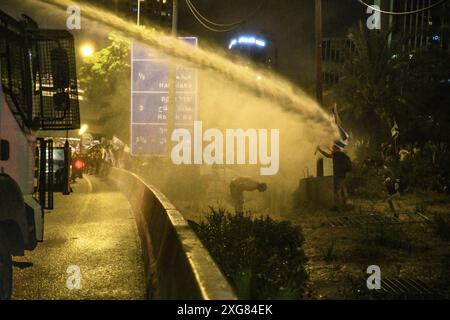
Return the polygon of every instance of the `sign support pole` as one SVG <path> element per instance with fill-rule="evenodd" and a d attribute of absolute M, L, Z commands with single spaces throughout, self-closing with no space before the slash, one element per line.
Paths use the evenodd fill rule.
<path fill-rule="evenodd" d="M 170 158 L 171 148 L 171 135 L 175 128 L 176 106 L 176 62 L 173 58 L 170 60 L 169 75 L 169 100 L 168 104 L 167 117 L 166 152 L 168 157 Z M 172 25 L 172 37 L 177 38 L 178 14 L 178 0 L 173 0 Z"/>

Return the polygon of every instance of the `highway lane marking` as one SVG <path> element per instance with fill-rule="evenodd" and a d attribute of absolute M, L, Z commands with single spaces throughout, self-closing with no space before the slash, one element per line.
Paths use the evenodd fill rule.
<path fill-rule="evenodd" d="M 84 175 L 83 177 L 87 183 L 88 185 L 88 190 L 87 197 L 88 197 L 84 203 L 79 211 L 79 213 L 76 220 L 76 224 L 79 224 L 80 220 L 84 213 L 88 208 L 92 199 L 92 194 L 93 188 L 91 180 L 86 176 L 88 175 Z"/>

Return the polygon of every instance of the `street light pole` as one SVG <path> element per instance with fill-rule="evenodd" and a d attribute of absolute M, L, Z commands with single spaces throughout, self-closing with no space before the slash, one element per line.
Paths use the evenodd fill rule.
<path fill-rule="evenodd" d="M 175 128 L 176 116 L 176 62 L 174 58 L 170 59 L 169 74 L 169 95 L 167 115 L 167 126 L 166 145 L 167 153 L 170 159 L 171 147 L 171 134 Z M 172 17 L 172 36 L 177 38 L 178 22 L 178 0 L 173 0 Z"/>
<path fill-rule="evenodd" d="M 322 0 L 315 0 L 315 36 L 316 70 L 316 98 L 318 103 L 321 104 L 323 103 L 323 92 L 322 94 L 323 86 L 322 61 Z"/>
<path fill-rule="evenodd" d="M 117 16 L 119 13 L 119 6 L 118 1 L 120 0 L 114 0 L 114 11 Z"/>
<path fill-rule="evenodd" d="M 172 34 L 173 36 L 177 36 L 178 22 L 178 0 L 173 0 L 172 25 Z"/>
<path fill-rule="evenodd" d="M 137 14 L 137 26 L 140 26 L 140 7 L 141 1 L 145 1 L 143 0 L 136 0 L 138 1 Z"/>

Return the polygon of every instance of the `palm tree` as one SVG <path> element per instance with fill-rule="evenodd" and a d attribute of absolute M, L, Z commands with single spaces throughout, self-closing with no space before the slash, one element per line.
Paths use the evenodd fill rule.
<path fill-rule="evenodd" d="M 369 30 L 362 23 L 351 29 L 348 36 L 353 44 L 344 51 L 344 64 L 339 68 L 340 76 L 335 92 L 337 100 L 340 106 L 341 115 L 350 126 L 354 132 L 370 141 L 373 150 L 377 150 L 382 142 L 388 138 L 390 121 L 393 111 L 399 103 L 401 88 L 398 78 L 405 63 L 405 59 L 401 54 L 396 43 L 388 43 L 389 31 Z"/>

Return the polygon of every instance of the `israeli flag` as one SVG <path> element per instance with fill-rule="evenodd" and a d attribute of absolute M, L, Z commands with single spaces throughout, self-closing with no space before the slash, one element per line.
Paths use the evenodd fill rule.
<path fill-rule="evenodd" d="M 337 112 L 337 106 L 335 103 L 332 113 L 333 113 L 333 117 L 335 120 L 337 127 L 338 125 L 338 130 L 340 135 L 340 139 L 336 141 L 335 141 L 334 145 L 340 148 L 341 149 L 343 149 L 348 145 L 350 136 L 349 135 L 346 131 L 342 128 L 341 123 L 339 116 Z"/>
<path fill-rule="evenodd" d="M 335 145 L 339 147 L 341 149 L 343 149 L 348 145 L 350 136 L 349 135 L 342 127 L 338 125 L 338 128 L 341 139 L 337 141 L 335 141 Z"/>
<path fill-rule="evenodd" d="M 394 123 L 392 128 L 391 129 L 391 135 L 393 139 L 396 139 L 398 137 L 399 133 L 399 128 L 395 120 L 394 119 Z"/>

